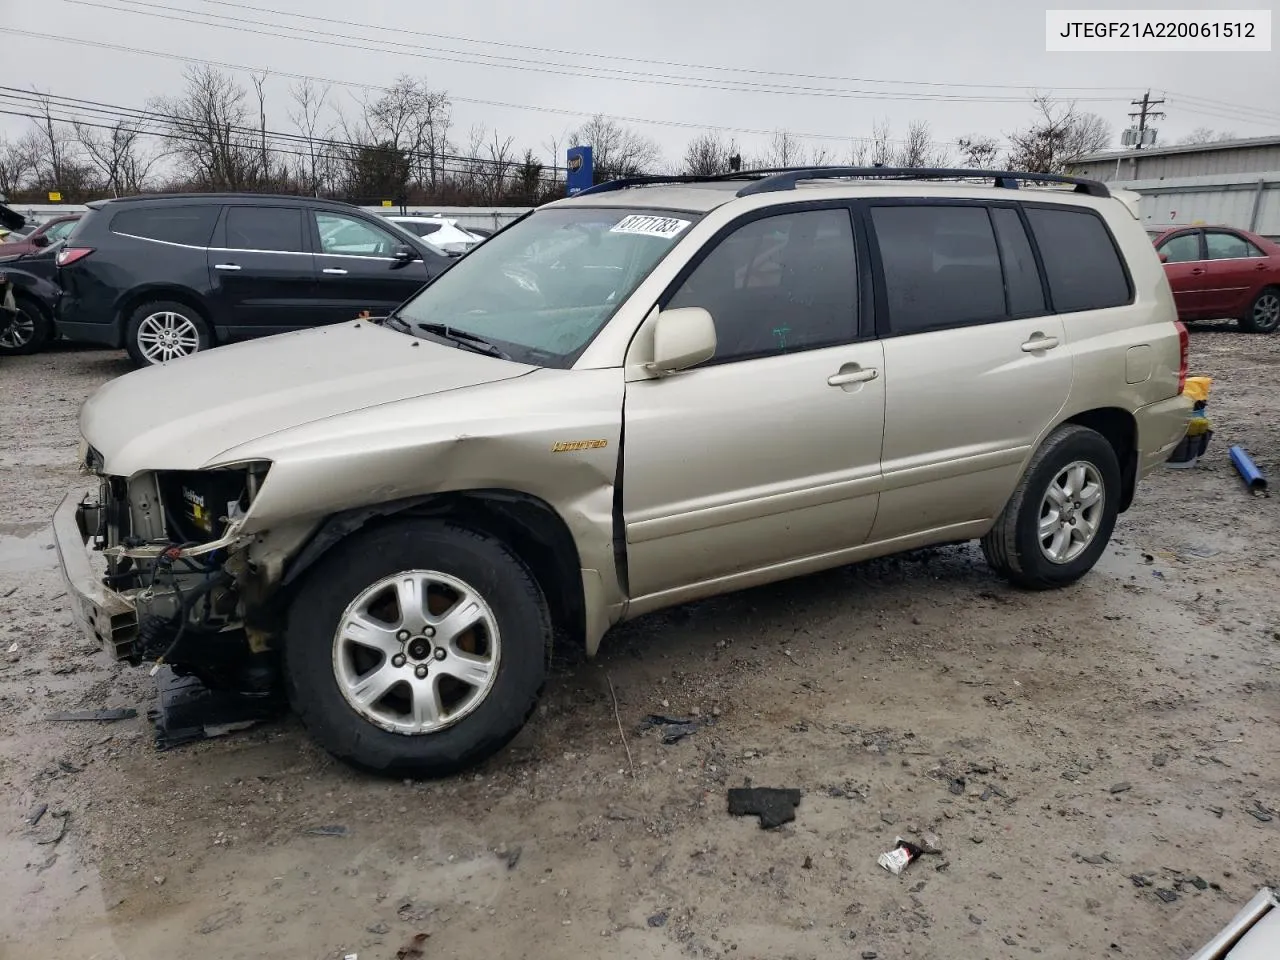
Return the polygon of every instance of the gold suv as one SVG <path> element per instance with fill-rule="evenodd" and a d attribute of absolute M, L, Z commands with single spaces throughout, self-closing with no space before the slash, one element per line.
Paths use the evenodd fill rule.
<path fill-rule="evenodd" d="M 553 638 L 581 644 L 592 656 L 610 625 L 663 607 L 925 545 L 979 539 L 991 567 L 1017 585 L 1034 590 L 1068 585 L 1093 568 L 1141 479 L 1161 463 L 1185 432 L 1192 404 L 1182 393 L 1188 349 L 1166 277 L 1129 197 L 1113 197 L 1100 182 L 1017 173 L 825 168 L 612 182 L 536 210 L 477 247 L 388 316 L 289 333 L 165 363 L 109 382 L 82 407 L 83 454 L 95 488 L 69 495 L 54 524 L 72 599 L 86 625 L 118 658 L 165 662 L 212 685 L 267 690 L 281 676 L 295 709 L 325 748 L 358 766 L 395 775 L 447 774 L 498 750 L 519 730 L 536 704 Z"/>

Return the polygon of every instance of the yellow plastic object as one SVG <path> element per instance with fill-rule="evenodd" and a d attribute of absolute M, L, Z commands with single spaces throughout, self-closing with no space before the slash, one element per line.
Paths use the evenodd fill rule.
<path fill-rule="evenodd" d="M 1188 426 L 1186 436 L 1191 437 L 1201 436 L 1206 433 L 1212 428 L 1207 418 L 1201 417 L 1195 417 L 1190 420 Z"/>
<path fill-rule="evenodd" d="M 1183 392 L 1195 402 L 1207 401 L 1208 396 L 1212 382 L 1212 378 L 1206 377 L 1188 377 L 1185 383 Z"/>

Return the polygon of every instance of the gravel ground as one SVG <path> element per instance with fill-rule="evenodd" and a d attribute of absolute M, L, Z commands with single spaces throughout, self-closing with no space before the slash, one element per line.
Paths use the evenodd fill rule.
<path fill-rule="evenodd" d="M 155 749 L 145 716 L 155 690 L 144 669 L 112 664 L 72 629 L 47 522 L 57 502 L 77 484 L 75 409 L 96 386 L 128 370 L 120 353 L 67 349 L 0 362 L 0 781 L 4 786 L 0 836 L 0 956 L 43 958 L 389 958 L 417 944 L 427 957 L 1142 957 L 1186 957 L 1221 928 L 1261 885 L 1280 883 L 1280 742 L 1277 500 L 1248 496 L 1225 457 L 1228 444 L 1243 443 L 1273 476 L 1280 458 L 1280 340 L 1207 327 L 1193 332 L 1193 371 L 1216 377 L 1210 405 L 1217 430 L 1208 459 L 1192 471 L 1162 470 L 1144 485 L 1099 568 L 1076 587 L 1051 595 L 1015 592 L 987 572 L 975 546 L 947 548 L 866 564 L 672 610 L 614 630 L 596 663 L 560 669 L 533 721 L 508 750 L 473 774 L 437 783 L 386 782 L 350 771 L 317 750 L 292 719 L 169 752 Z M 726 813 L 726 788 L 746 783 L 801 789 L 795 821 L 771 831 Z M 935 831 L 943 846 L 894 877 L 875 864 L 897 835 L 917 838 Z M 140 717 L 111 724 L 49 723 L 50 710 L 134 706 Z M 640 725 L 647 714 L 696 715 L 698 729 L 673 745 Z"/>

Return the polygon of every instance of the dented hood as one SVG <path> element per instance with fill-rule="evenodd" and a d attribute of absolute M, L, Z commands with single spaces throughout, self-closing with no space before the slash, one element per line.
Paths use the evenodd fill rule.
<path fill-rule="evenodd" d="M 106 384 L 86 401 L 80 412 L 81 435 L 103 458 L 106 473 L 128 476 L 142 470 L 196 469 L 217 464 L 224 451 L 287 429 L 374 406 L 504 380 L 532 371 L 533 367 L 459 349 L 367 323 L 344 323 L 237 344 L 130 373 Z"/>

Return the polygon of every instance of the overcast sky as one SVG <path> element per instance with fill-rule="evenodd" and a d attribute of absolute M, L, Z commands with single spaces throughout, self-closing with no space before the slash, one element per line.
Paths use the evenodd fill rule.
<path fill-rule="evenodd" d="M 0 32 L 27 31 L 59 39 L 10 36 L 0 66 L 0 83 L 134 108 L 181 87 L 183 61 L 72 43 L 79 40 L 325 79 L 333 84 L 331 97 L 349 107 L 361 90 L 341 84 L 386 85 L 402 72 L 418 76 L 454 97 L 455 140 L 465 144 L 467 128 L 480 123 L 546 155 L 546 145 L 595 112 L 660 122 L 634 125 L 661 145 L 668 162 L 677 162 L 692 131 L 670 123 L 866 138 L 876 120 L 888 118 L 897 137 L 912 120 L 928 120 L 939 143 L 976 132 L 1000 136 L 1030 121 L 1029 90 L 1053 92 L 1105 117 L 1119 136 L 1132 100 L 1148 88 L 1166 98 L 1159 139 L 1168 143 L 1202 125 L 1248 137 L 1280 133 L 1280 54 L 1091 54 L 1045 53 L 1044 6 L 1017 0 L 989 0 L 982 6 L 943 0 L 881 4 L 826 0 L 787 4 L 732 0 L 559 0 L 553 4 L 440 0 L 433 3 L 381 0 L 146 0 L 0 0 Z M 268 79 L 268 127 L 287 130 L 287 77 Z M 1256 3 L 1162 2 L 1167 7 L 1228 9 Z M 767 136 L 728 132 L 750 154 L 762 148 Z M 0 115 L 0 130 L 12 137 L 27 121 Z M 749 84 L 784 86 L 789 93 L 760 91 Z M 841 159 L 848 146 L 829 142 Z M 1094 0 L 1094 8 L 1124 8 Z"/>

